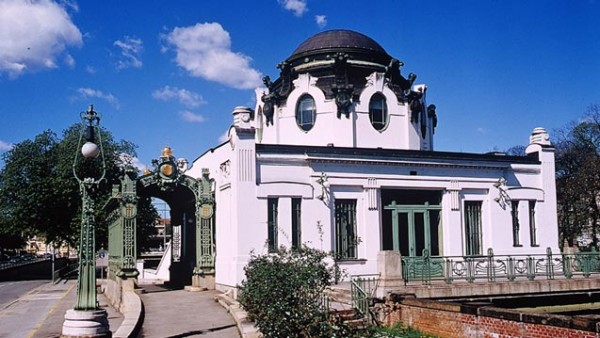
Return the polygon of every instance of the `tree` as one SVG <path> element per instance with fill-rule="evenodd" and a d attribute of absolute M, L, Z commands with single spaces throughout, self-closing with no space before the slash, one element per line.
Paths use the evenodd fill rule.
<path fill-rule="evenodd" d="M 153 244 L 150 240 L 151 235 L 156 235 L 157 231 L 155 227 L 156 220 L 159 218 L 158 212 L 153 204 L 150 197 L 145 196 L 140 198 L 138 202 L 137 230 L 136 235 L 136 246 L 138 254 L 149 250 Z"/>
<path fill-rule="evenodd" d="M 526 146 L 522 145 L 516 145 L 511 147 L 505 151 L 506 155 L 513 156 L 526 156 L 526 151 L 525 153 Z"/>
<path fill-rule="evenodd" d="M 600 105 L 592 105 L 588 109 L 582 121 L 572 124 L 559 132 L 556 144 L 556 175 L 559 227 L 561 241 L 567 240 L 569 243 L 586 236 L 593 247 L 598 248 L 600 228 Z"/>
<path fill-rule="evenodd" d="M 8 240 L 0 242 L 5 247 L 19 247 L 26 238 L 35 235 L 45 237 L 47 242 L 64 243 L 75 246 L 79 236 L 81 217 L 81 198 L 78 183 L 72 174 L 75 169 L 80 177 L 100 177 L 101 158 L 80 160 L 73 169 L 75 153 L 79 151 L 78 144 L 81 128 L 80 123 L 65 129 L 61 140 L 51 131 L 44 131 L 32 140 L 26 140 L 17 144 L 9 151 L 2 155 L 5 165 L 0 172 L 0 237 L 7 235 Z M 109 197 L 112 190 L 112 184 L 118 183 L 124 153 L 135 157 L 135 144 L 122 140 L 117 142 L 109 132 L 102 129 L 101 134 L 106 166 L 106 179 L 100 185 L 100 191 L 96 201 L 97 221 L 97 247 L 107 243 L 107 226 L 101 208 Z M 142 201 L 140 205 L 141 214 L 148 218 L 157 213 L 149 202 Z"/>

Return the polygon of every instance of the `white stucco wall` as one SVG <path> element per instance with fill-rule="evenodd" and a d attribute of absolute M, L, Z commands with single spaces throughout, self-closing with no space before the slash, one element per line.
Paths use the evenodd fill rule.
<path fill-rule="evenodd" d="M 278 198 L 278 245 L 291 246 L 291 198 L 301 198 L 301 225 L 302 243 L 328 251 L 335 250 L 334 199 L 356 199 L 356 232 L 359 240 L 357 259 L 339 262 L 348 274 L 377 273 L 377 256 L 383 245 L 382 191 L 392 189 L 438 191 L 441 195 L 441 230 L 439 235 L 440 253 L 445 256 L 461 256 L 466 254 L 464 207 L 465 201 L 480 201 L 482 206 L 481 243 L 482 255 L 491 247 L 496 255 L 519 254 L 544 254 L 548 247 L 558 254 L 558 233 L 556 211 L 556 190 L 554 180 L 554 153 L 545 131 L 537 127 L 527 149 L 528 154 L 538 157 L 539 161 L 517 161 L 513 163 L 500 157 L 437 153 L 420 156 L 419 151 L 433 149 L 433 121 L 428 117 L 425 138 L 420 135 L 420 124 L 412 122 L 407 104 L 398 101 L 395 95 L 386 85 L 381 74 L 373 73 L 357 101 L 353 102 L 350 117 L 338 117 L 335 102 L 327 99 L 308 74 L 302 74 L 294 82 L 294 88 L 283 105 L 276 107 L 272 125 L 266 126 L 265 117 L 257 113 L 262 109 L 260 98 L 266 89 L 256 89 L 258 105 L 253 119 L 248 119 L 249 110 L 235 108 L 229 142 L 206 152 L 195 161 L 187 174 L 199 178 L 203 168 L 208 168 L 215 182 L 216 214 L 216 283 L 222 287 L 235 287 L 244 279 L 243 269 L 252 253 L 267 253 L 267 202 L 269 198 Z M 315 99 L 317 114 L 314 127 L 307 132 L 298 127 L 295 117 L 296 102 L 303 94 L 310 94 Z M 389 115 L 388 125 L 381 131 L 375 130 L 369 120 L 369 100 L 376 92 L 386 96 Z M 514 246 L 511 202 L 519 200 L 520 246 Z M 374 158 L 371 153 L 380 149 L 415 150 L 404 157 Z M 529 201 L 535 201 L 535 216 L 537 245 L 531 245 L 529 226 Z M 282 147 L 261 152 L 258 145 L 273 145 Z M 319 146 L 316 156 L 301 150 Z M 324 189 L 318 182 L 324 174 L 329 186 Z M 419 90 L 426 93 L 426 86 L 420 85 Z M 347 149 L 358 149 L 356 155 Z M 505 183 L 499 185 L 500 179 L 505 179 Z"/>
<path fill-rule="evenodd" d="M 382 248 L 381 189 L 437 190 L 442 192 L 442 212 L 441 253 L 446 256 L 465 255 L 464 201 L 482 201 L 482 247 L 485 255 L 487 248 L 493 248 L 495 255 L 544 253 L 547 247 L 558 253 L 558 235 L 556 221 L 556 197 L 552 192 L 553 184 L 548 184 L 541 176 L 554 175 L 553 167 L 548 164 L 553 154 L 547 151 L 540 156 L 541 164 L 518 164 L 470 161 L 406 160 L 393 163 L 389 161 L 364 163 L 334 155 L 327 158 L 312 158 L 308 154 L 273 153 L 255 154 L 254 129 L 238 130 L 233 127 L 231 134 L 233 147 L 228 143 L 201 156 L 189 171 L 189 175 L 199 175 L 203 167 L 210 168 L 211 176 L 215 179 L 217 256 L 217 284 L 234 287 L 244 279 L 243 269 L 251 252 L 267 253 L 267 198 L 279 198 L 278 220 L 279 230 L 278 243 L 290 247 L 291 225 L 291 198 L 302 198 L 302 241 L 308 245 L 328 251 L 334 249 L 335 224 L 333 214 L 333 200 L 338 199 L 355 199 L 357 203 L 357 235 L 360 239 L 357 260 L 341 262 L 341 266 L 350 274 L 377 273 L 376 255 Z M 511 210 L 510 203 L 504 209 L 496 200 L 500 191 L 494 186 L 502 176 L 508 178 L 506 186 L 502 186 L 512 200 L 521 200 L 519 213 L 521 246 L 513 247 Z M 528 203 L 531 199 L 536 201 L 537 246 L 531 246 L 529 235 Z M 323 188 L 317 183 L 323 172 L 330 183 L 322 201 L 319 197 Z"/>

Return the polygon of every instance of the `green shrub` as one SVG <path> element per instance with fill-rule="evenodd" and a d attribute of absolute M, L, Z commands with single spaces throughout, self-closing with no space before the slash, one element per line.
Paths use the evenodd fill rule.
<path fill-rule="evenodd" d="M 329 255 L 322 251 L 304 246 L 296 250 L 289 250 L 283 247 L 276 253 L 260 255 L 252 254 L 249 262 L 245 269 L 246 278 L 240 288 L 239 301 L 261 332 L 267 338 L 287 337 L 291 338 L 312 337 L 352 337 L 355 333 L 340 321 L 331 321 L 328 310 L 322 304 L 323 291 L 329 285 L 335 270 L 323 262 Z"/>
<path fill-rule="evenodd" d="M 375 338 L 437 338 L 431 335 L 425 334 L 411 327 L 404 324 L 399 323 L 391 327 L 376 327 L 371 330 L 370 337 Z"/>

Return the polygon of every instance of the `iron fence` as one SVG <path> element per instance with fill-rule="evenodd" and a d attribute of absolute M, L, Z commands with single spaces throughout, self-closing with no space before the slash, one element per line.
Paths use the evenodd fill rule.
<path fill-rule="evenodd" d="M 363 275 L 354 275 L 350 278 L 352 305 L 361 317 L 371 320 L 371 314 L 369 310 L 372 305 L 373 298 L 379 283 L 380 274 L 367 274 Z"/>
<path fill-rule="evenodd" d="M 518 279 L 524 279 L 533 280 L 537 278 L 554 279 L 560 276 L 568 279 L 578 276 L 585 278 L 600 274 L 600 253 L 594 251 L 590 252 L 566 253 L 553 254 L 549 247 L 544 254 L 506 255 L 495 255 L 490 247 L 487 251 L 487 255 L 475 256 L 430 256 L 429 251 L 425 249 L 422 256 L 416 257 L 402 257 L 402 271 L 405 284 L 416 281 L 420 281 L 424 284 L 429 284 L 433 281 L 443 281 L 450 284 L 456 281 L 464 281 L 472 283 L 479 279 L 491 282 L 504 280 L 511 281 Z"/>
<path fill-rule="evenodd" d="M 3 262 L 0 262 L 0 270 L 3 270 L 22 266 L 31 264 L 36 263 L 47 260 L 49 260 L 52 258 L 44 258 L 38 257 L 26 259 L 18 259 L 18 256 L 17 259 L 8 260 Z"/>

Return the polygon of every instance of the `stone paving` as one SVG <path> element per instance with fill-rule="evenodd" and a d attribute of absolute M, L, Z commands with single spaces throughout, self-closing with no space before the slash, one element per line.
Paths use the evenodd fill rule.
<path fill-rule="evenodd" d="M 197 292 L 193 292 L 182 290 L 171 290 L 165 286 L 151 285 L 140 285 L 146 291 L 141 296 L 145 309 L 145 319 L 140 337 L 149 338 L 201 337 L 206 338 L 239 338 L 240 335 L 235 322 L 231 316 L 213 297 L 221 293 L 213 290 Z"/>
<path fill-rule="evenodd" d="M 34 327 L 30 329 L 27 338 L 49 338 L 59 337 L 62 332 L 62 327 L 66 311 L 74 307 L 76 300 L 76 286 L 77 282 L 73 280 L 61 281 L 55 284 L 50 282 L 39 287 L 20 298 L 12 305 L 10 313 L 5 316 L 8 323 L 13 323 L 16 325 L 23 325 L 22 315 L 31 317 L 36 311 L 42 311 L 39 321 L 36 319 L 26 321 L 32 323 L 37 322 Z M 98 300 L 100 307 L 107 310 L 108 318 L 111 331 L 115 333 L 124 317 L 109 306 L 105 297 L 100 293 Z M 11 329 L 6 326 L 2 328 L 14 333 L 6 336 L 11 338 L 18 329 Z M 10 316 L 18 316 L 11 320 Z"/>

